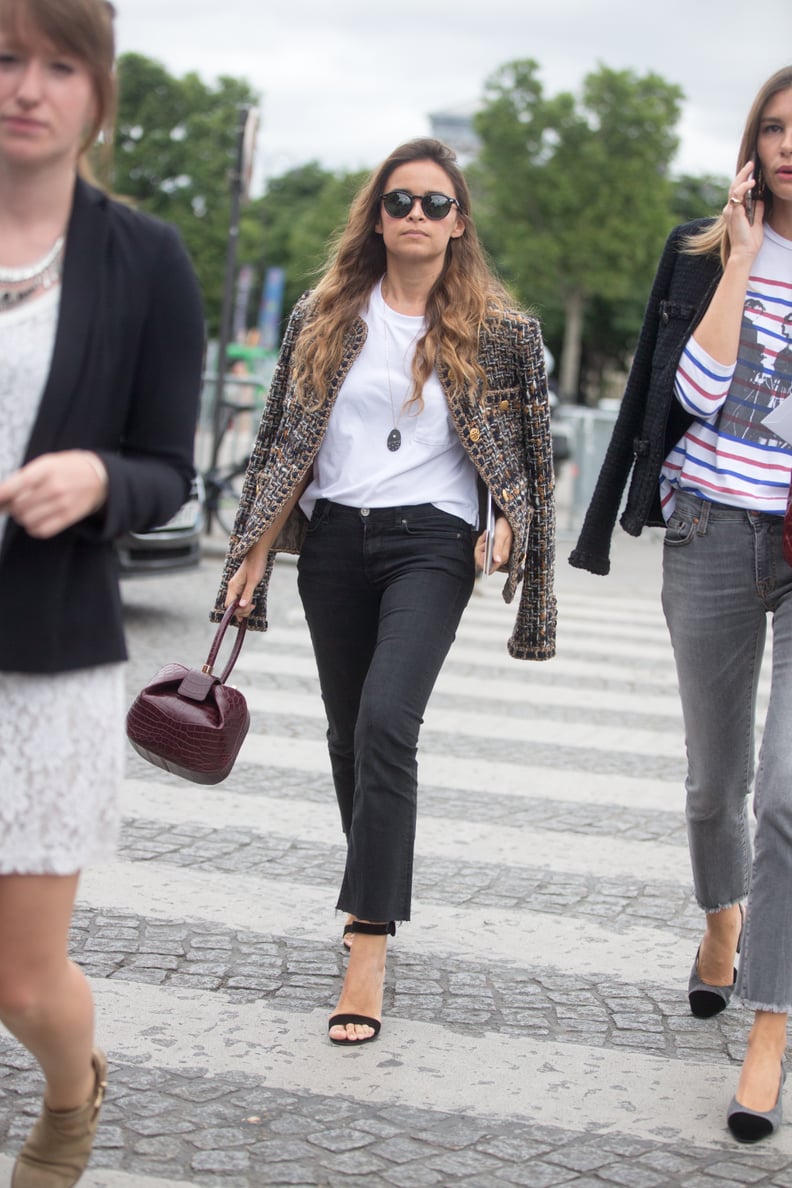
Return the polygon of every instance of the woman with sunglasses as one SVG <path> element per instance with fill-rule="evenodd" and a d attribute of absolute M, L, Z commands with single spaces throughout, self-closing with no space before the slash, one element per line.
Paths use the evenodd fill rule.
<path fill-rule="evenodd" d="M 124 638 L 115 538 L 166 522 L 189 493 L 203 350 L 203 316 L 196 278 L 176 231 L 111 199 L 91 182 L 87 154 L 101 132 L 107 144 L 113 125 L 115 88 L 113 10 L 105 0 L 0 0 L 0 696 L 0 1021 L 37 1062 L 45 1081 L 41 1114 L 22 1145 L 11 1176 L 11 1188 L 69 1188 L 79 1180 L 90 1156 L 107 1077 L 107 1060 L 94 1043 L 94 1012 L 90 984 L 68 955 L 70 923 L 82 868 L 113 857 L 119 823 L 119 793 L 124 761 Z"/>
<path fill-rule="evenodd" d="M 620 524 L 637 537 L 645 525 L 665 526 L 662 601 L 675 656 L 687 749 L 686 811 L 695 896 L 705 914 L 703 939 L 694 956 L 687 987 L 691 1013 L 705 1020 L 723 1011 L 735 995 L 755 1014 L 736 1094 L 727 1110 L 727 1124 L 737 1141 L 754 1142 L 770 1135 L 781 1125 L 787 1016 L 792 1006 L 792 755 L 788 739 L 792 708 L 792 569 L 784 556 L 782 540 L 792 467 L 792 445 L 764 422 L 792 381 L 789 356 L 784 356 L 784 326 L 792 305 L 792 67 L 785 67 L 761 86 L 748 115 L 726 204 L 718 217 L 685 224 L 671 233 L 657 271 L 633 365 L 607 454 L 571 563 L 601 575 L 609 572 L 609 542 L 631 469 L 632 477 Z M 772 678 L 755 781 L 756 830 L 753 855 L 747 803 L 754 782 L 757 690 L 770 616 L 772 620 Z"/>
<path fill-rule="evenodd" d="M 471 218 L 469 191 L 451 150 L 436 140 L 419 139 L 397 148 L 362 187 L 318 287 L 300 301 L 291 316 L 251 460 L 214 617 L 235 598 L 253 628 L 266 629 L 266 587 L 277 550 L 299 552 L 298 584 L 312 638 L 327 717 L 330 759 L 348 855 L 337 908 L 348 914 L 349 967 L 328 1034 L 334 1043 L 352 1045 L 374 1040 L 380 1029 L 387 937 L 410 916 L 417 793 L 416 751 L 423 713 L 473 586 L 476 567 L 485 565 L 487 493 L 495 510 L 489 569 L 506 569 L 503 597 L 509 602 L 525 576 L 510 653 L 518 658 L 549 659 L 555 651 L 553 470 L 542 340 L 536 320 L 510 308 L 506 294 L 487 267 Z"/>

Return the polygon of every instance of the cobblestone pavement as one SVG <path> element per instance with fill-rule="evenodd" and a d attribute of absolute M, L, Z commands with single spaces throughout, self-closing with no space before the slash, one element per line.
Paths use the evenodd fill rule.
<path fill-rule="evenodd" d="M 270 636 L 247 641 L 236 679 L 253 704 L 251 733 L 232 776 L 216 789 L 193 786 L 154 771 L 130 751 L 124 791 L 124 821 L 117 864 L 85 874 L 70 944 L 96 991 L 99 1037 L 111 1056 L 110 1091 L 85 1188 L 173 1188 L 174 1184 L 253 1188 L 259 1185 L 449 1185 L 686 1186 L 768 1185 L 792 1188 L 792 1132 L 752 1150 L 734 1146 L 722 1121 L 743 1050 L 749 1018 L 736 1008 L 707 1023 L 691 1018 L 684 993 L 701 920 L 691 898 L 682 807 L 683 747 L 671 658 L 658 603 L 660 543 L 652 534 L 638 541 L 616 540 L 613 576 L 603 581 L 567 568 L 568 540 L 559 544 L 559 657 L 546 665 L 520 664 L 504 653 L 513 615 L 493 582 L 475 593 L 428 712 L 420 756 L 422 776 L 413 922 L 400 928 L 389 952 L 382 1035 L 375 1044 L 344 1053 L 327 1043 L 324 1020 L 335 1004 L 345 964 L 334 902 L 344 859 L 323 743 L 324 724 L 291 562 L 279 563 L 272 590 Z M 212 634 L 206 620 L 220 561 L 208 555 L 198 573 L 128 583 L 124 589 L 130 646 L 129 697 L 165 660 L 201 661 Z M 0 1038 L 0 1184 L 38 1108 L 40 1078 L 31 1060 L 5 1035 Z"/>

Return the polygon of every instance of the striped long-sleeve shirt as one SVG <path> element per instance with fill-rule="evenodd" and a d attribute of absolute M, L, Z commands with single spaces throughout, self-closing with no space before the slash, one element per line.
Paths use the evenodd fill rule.
<path fill-rule="evenodd" d="M 756 257 L 748 285 L 737 362 L 729 366 L 718 363 L 691 336 L 685 348 L 676 375 L 675 394 L 681 405 L 696 418 L 667 457 L 661 473 L 661 496 L 663 513 L 667 519 L 673 510 L 675 489 L 679 488 L 715 502 L 783 515 L 792 473 L 792 445 L 774 435 L 762 422 L 769 412 L 792 393 L 792 243 L 765 226 L 764 242 Z"/>

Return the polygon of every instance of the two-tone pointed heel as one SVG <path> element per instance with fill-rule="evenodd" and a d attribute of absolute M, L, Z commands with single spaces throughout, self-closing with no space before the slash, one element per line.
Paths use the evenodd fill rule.
<path fill-rule="evenodd" d="M 691 1012 L 696 1017 L 706 1019 L 713 1017 L 726 1009 L 732 997 L 737 976 L 737 970 L 733 969 L 733 979 L 731 984 L 723 986 L 709 984 L 703 981 L 698 972 L 700 952 L 699 945 L 689 979 L 688 988 L 688 998 Z M 738 905 L 741 917 L 741 927 L 736 949 L 737 953 L 740 952 L 744 926 L 744 911 L 742 905 Z"/>
<path fill-rule="evenodd" d="M 785 1068 L 782 1062 L 778 1093 L 775 1105 L 768 1111 L 756 1111 L 741 1105 L 734 1096 L 727 1110 L 727 1125 L 734 1138 L 740 1143 L 754 1143 L 770 1136 L 781 1127 L 783 1116 L 782 1093 L 786 1075 Z"/>

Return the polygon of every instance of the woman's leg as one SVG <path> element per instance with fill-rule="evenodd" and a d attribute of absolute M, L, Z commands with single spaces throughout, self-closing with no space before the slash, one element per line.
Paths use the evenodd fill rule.
<path fill-rule="evenodd" d="M 369 532 L 371 572 L 382 591 L 377 640 L 363 687 L 355 735 L 355 797 L 344 879 L 338 905 L 363 920 L 378 922 L 410 919 L 417 798 L 417 744 L 424 711 L 472 590 L 474 579 L 471 534 L 465 525 L 430 508 L 405 509 L 396 522 L 374 523 Z M 356 934 L 342 991 L 335 1012 L 381 1019 L 387 937 Z M 333 1039 L 361 1040 L 370 1036 L 373 1029 L 359 1023 L 331 1028 Z"/>
<path fill-rule="evenodd" d="M 344 777 L 346 803 L 350 808 L 346 870 L 338 906 L 360 920 L 373 923 L 409 919 L 417 789 L 416 750 L 424 709 L 473 587 L 474 571 L 471 530 L 460 521 L 426 506 L 406 509 L 333 509 L 316 525 L 301 559 L 300 589 L 310 626 L 330 728 L 331 752 L 342 760 L 350 758 L 349 730 L 352 726 L 352 770 Z M 380 1019 L 387 937 L 356 933 L 337 1012 Z M 350 1024 L 332 1029 L 331 1038 L 358 1040 L 371 1036 L 372 1028 Z"/>
<path fill-rule="evenodd" d="M 763 733 L 756 779 L 754 807 L 757 822 L 746 928 L 737 987 L 738 996 L 756 1012 L 736 1096 L 739 1104 L 764 1112 L 774 1107 L 778 1090 L 779 1064 L 785 1050 L 787 1014 L 792 1007 L 792 751 L 789 745 L 789 724 L 792 719 L 792 570 L 783 560 L 780 542 L 781 523 L 766 527 L 758 539 L 758 573 L 769 609 L 773 610 L 772 673 L 769 702 Z"/>
<path fill-rule="evenodd" d="M 52 1110 L 68 1110 L 83 1105 L 93 1090 L 94 1076 L 91 1061 L 93 1042 L 93 1005 L 89 986 L 82 972 L 68 958 L 68 935 L 79 876 L 50 876 L 8 875 L 0 877 L 0 1018 L 9 1031 L 30 1051 L 42 1068 L 46 1081 L 45 1101 Z"/>
<path fill-rule="evenodd" d="M 747 896 L 751 858 L 747 800 L 753 777 L 756 691 L 766 631 L 766 610 L 756 586 L 755 534 L 748 512 L 720 508 L 680 493 L 666 532 L 663 560 L 663 604 L 675 655 L 685 729 L 688 764 L 686 813 L 695 894 L 708 916 L 697 969 L 702 980 L 718 986 L 731 986 L 740 921 L 737 904 Z"/>
<path fill-rule="evenodd" d="M 363 553 L 364 533 L 359 512 L 320 501 L 314 512 L 298 563 L 298 587 L 311 637 L 328 724 L 327 739 L 334 785 L 344 834 L 348 836 L 351 826 L 355 784 L 354 738 L 362 689 L 377 639 L 380 593 L 372 585 L 365 571 Z"/>

